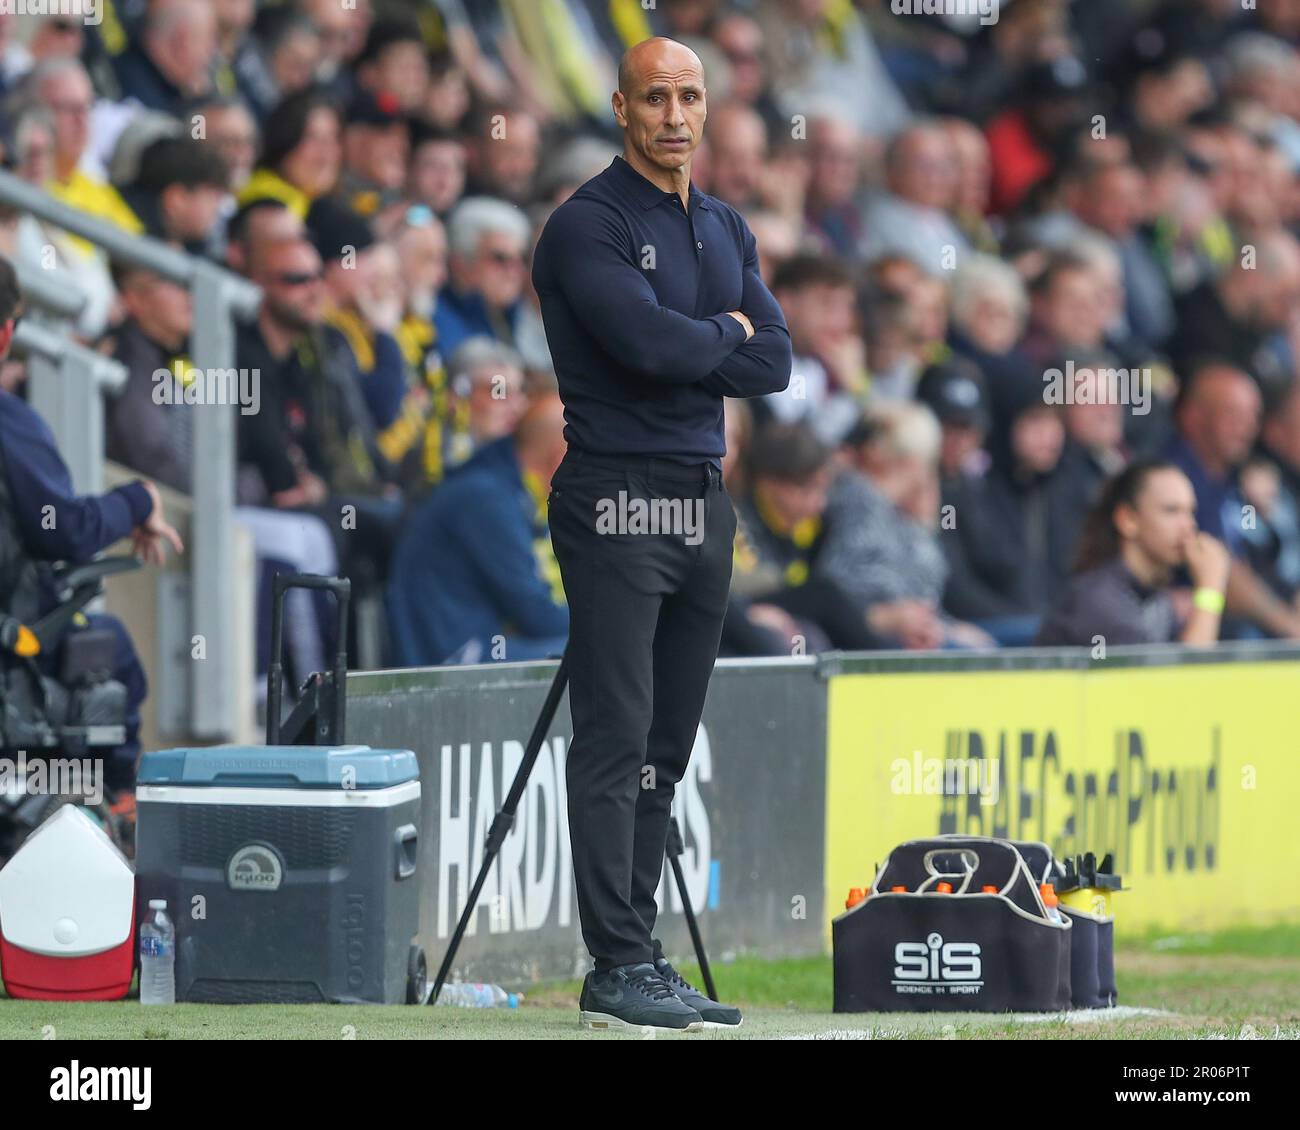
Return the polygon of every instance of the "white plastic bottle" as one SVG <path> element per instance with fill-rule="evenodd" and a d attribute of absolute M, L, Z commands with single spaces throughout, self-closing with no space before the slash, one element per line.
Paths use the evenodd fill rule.
<path fill-rule="evenodd" d="M 449 1005 L 470 1008 L 517 1008 L 520 999 L 517 994 L 509 993 L 499 986 L 490 984 L 457 982 L 444 985 L 436 1003 L 440 1005 Z"/>
<path fill-rule="evenodd" d="M 142 1004 L 149 1005 L 159 1004 L 168 1005 L 175 1003 L 174 967 L 176 943 L 174 926 L 166 912 L 166 900 L 154 899 L 149 902 L 152 915 L 140 926 L 140 999 Z"/>

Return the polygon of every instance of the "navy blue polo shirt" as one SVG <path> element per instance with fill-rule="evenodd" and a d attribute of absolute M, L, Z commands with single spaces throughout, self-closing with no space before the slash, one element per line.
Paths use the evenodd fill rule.
<path fill-rule="evenodd" d="M 781 310 L 759 275 L 755 239 L 737 210 L 690 185 L 688 209 L 676 193 L 660 189 L 617 156 L 608 168 L 584 184 L 551 215 L 537 243 L 532 272 L 565 411 L 567 443 L 597 453 L 647 455 L 686 463 L 719 462 L 725 451 L 721 397 L 758 397 L 787 388 L 791 369 L 791 341 Z M 748 340 L 730 310 L 740 310 L 750 319 L 756 333 Z"/>

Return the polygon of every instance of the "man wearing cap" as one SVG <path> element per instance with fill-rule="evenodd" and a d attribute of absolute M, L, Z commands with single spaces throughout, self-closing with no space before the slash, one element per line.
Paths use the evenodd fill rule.
<path fill-rule="evenodd" d="M 347 112 L 343 136 L 344 169 L 339 188 L 340 197 L 361 216 L 370 217 L 400 199 L 405 182 L 410 143 L 409 124 L 395 96 L 386 92 L 375 94 L 362 89 L 353 100 Z"/>
<path fill-rule="evenodd" d="M 574 734 L 567 761 L 568 812 L 582 935 L 596 966 L 583 985 L 579 1018 L 589 1027 L 687 1028 L 740 1022 L 739 1010 L 712 1002 L 679 977 L 653 936 L 671 803 L 695 741 L 727 604 L 736 516 L 721 480 L 724 396 L 761 396 L 787 387 L 792 348 L 782 312 L 760 278 L 754 237 L 737 211 L 691 185 L 691 163 L 706 117 L 704 76 L 699 58 L 681 43 L 658 37 L 640 42 L 623 57 L 611 106 L 624 135 L 624 153 L 552 213 L 534 254 L 533 277 L 565 409 L 568 454 L 552 480 L 548 518 L 570 610 L 570 634 L 566 657 Z M 648 527 L 626 519 L 633 509 L 668 517 Z"/>
<path fill-rule="evenodd" d="M 979 367 L 959 356 L 933 365 L 923 372 L 916 386 L 915 399 L 930 408 L 941 426 L 942 437 L 938 468 L 945 497 L 967 475 L 978 475 L 986 469 L 987 459 L 983 452 L 983 443 L 989 427 L 989 414 L 983 378 Z"/>

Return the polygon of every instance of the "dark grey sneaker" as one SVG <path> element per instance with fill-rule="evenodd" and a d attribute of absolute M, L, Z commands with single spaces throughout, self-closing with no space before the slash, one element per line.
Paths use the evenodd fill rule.
<path fill-rule="evenodd" d="M 706 1027 L 739 1027 L 744 1019 L 739 1009 L 719 1003 L 706 996 L 687 982 L 666 959 L 661 957 L 655 963 L 657 970 L 673 990 L 679 999 L 699 1013 Z"/>
<path fill-rule="evenodd" d="M 653 965 L 648 963 L 617 966 L 605 973 L 590 972 L 585 979 L 580 997 L 580 1024 L 588 1029 L 638 1028 L 653 1027 L 677 1030 L 697 1030 L 704 1027 L 700 1013 L 682 1001 Z"/>

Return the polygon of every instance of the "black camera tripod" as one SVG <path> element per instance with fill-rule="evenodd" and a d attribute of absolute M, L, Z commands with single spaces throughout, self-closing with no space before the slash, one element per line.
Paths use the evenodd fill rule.
<path fill-rule="evenodd" d="M 562 658 L 526 746 L 523 758 L 512 784 L 488 831 L 482 863 L 437 975 L 429 1003 L 436 1004 L 491 867 L 514 823 L 515 814 L 543 742 L 552 723 L 567 684 L 567 654 Z M 680 897 L 707 995 L 716 1000 L 717 996 L 704 946 L 679 859 L 685 847 L 676 818 L 670 818 L 666 853 Z"/>

